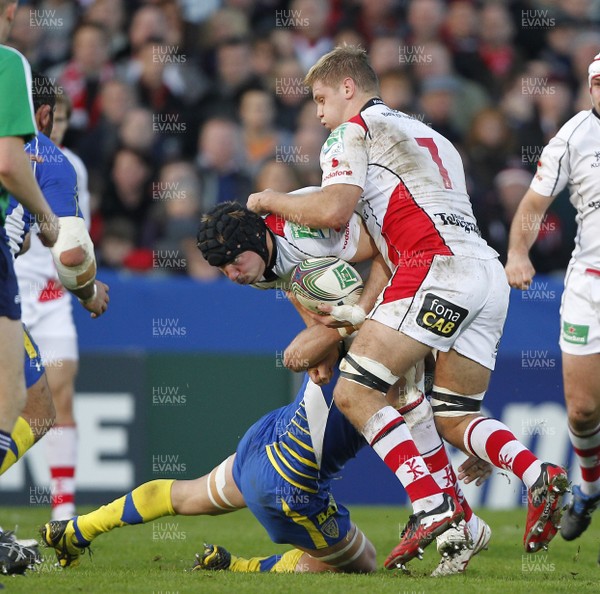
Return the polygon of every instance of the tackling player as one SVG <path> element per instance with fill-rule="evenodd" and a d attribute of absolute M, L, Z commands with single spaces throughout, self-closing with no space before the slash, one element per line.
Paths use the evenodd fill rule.
<path fill-rule="evenodd" d="M 461 157 L 449 141 L 420 121 L 387 107 L 378 96 L 378 81 L 363 49 L 345 45 L 326 54 L 310 70 L 304 82 L 311 88 L 320 122 L 332 132 L 321 150 L 322 189 L 290 200 L 287 194 L 266 191 L 249 196 L 248 207 L 258 213 L 270 213 L 317 228 L 344 226 L 356 208 L 393 273 L 340 367 L 340 377 L 335 394 L 336 403 L 403 484 L 415 509 L 399 545 L 390 553 L 385 564 L 389 569 L 402 565 L 419 554 L 438 535 L 448 529 L 463 513 L 459 503 L 441 492 L 418 451 L 401 414 L 387 404 L 383 396 L 409 368 L 436 348 L 438 352 L 432 400 L 436 423 L 443 437 L 464 451 L 515 473 L 528 487 L 528 511 L 524 542 L 527 553 L 544 549 L 556 533 L 562 494 L 569 488 L 565 469 L 538 460 L 514 435 L 505 424 L 480 414 L 507 312 L 509 287 L 497 254 L 481 237 L 468 197 Z"/>
<path fill-rule="evenodd" d="M 575 246 L 566 274 L 560 313 L 561 332 L 559 343 L 562 353 L 564 392 L 568 417 L 568 432 L 581 469 L 582 485 L 573 487 L 573 497 L 561 523 L 561 535 L 567 540 L 575 539 L 589 526 L 592 513 L 600 502 L 600 322 L 598 316 L 598 305 L 600 301 L 600 198 L 598 189 L 600 181 L 600 152 L 597 147 L 600 136 L 600 53 L 588 68 L 588 80 L 592 109 L 580 112 L 569 120 L 543 150 L 535 175 L 515 214 L 510 231 L 506 273 L 511 286 L 523 290 L 530 288 L 535 271 L 529 258 L 529 250 L 537 238 L 546 211 L 556 196 L 569 184 L 571 194 L 569 199 L 577 211 L 576 219 L 578 224 Z"/>
<path fill-rule="evenodd" d="M 287 290 L 293 267 L 307 258 L 333 255 L 348 261 L 358 262 L 374 258 L 372 269 L 358 304 L 370 310 L 380 289 L 372 291 L 372 279 L 377 286 L 382 277 L 386 283 L 390 272 L 359 217 L 354 213 L 348 222 L 339 229 L 314 229 L 286 221 L 274 215 L 267 215 L 264 219 L 235 203 L 223 203 L 201 217 L 198 233 L 198 246 L 207 261 L 218 268 L 231 280 L 239 284 L 248 284 L 261 289 L 274 288 Z M 487 546 L 491 535 L 490 527 L 473 513 L 463 496 L 441 440 L 433 422 L 433 412 L 428 400 L 423 396 L 424 386 L 414 381 L 422 372 L 413 367 L 407 372 L 403 398 L 394 402 L 414 435 L 417 447 L 440 488 L 454 498 L 458 496 L 463 505 L 468 533 L 464 522 L 456 529 L 450 530 L 438 538 L 438 551 L 444 556 L 433 575 L 444 575 L 464 571 L 471 557 Z M 318 384 L 327 383 L 331 378 L 319 364 L 330 348 L 338 343 L 340 337 L 338 331 L 313 322 L 310 318 L 303 316 L 307 324 L 315 324 L 302 332 L 285 351 L 284 363 L 296 372 L 308 368 L 311 379 Z M 316 189 L 308 188 L 293 192 L 294 198 Z M 459 471 L 475 461 L 471 458 Z M 474 545 L 470 546 L 469 533 Z"/>

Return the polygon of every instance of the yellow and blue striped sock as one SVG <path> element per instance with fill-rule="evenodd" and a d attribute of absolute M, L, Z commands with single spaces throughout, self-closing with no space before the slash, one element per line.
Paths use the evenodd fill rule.
<path fill-rule="evenodd" d="M 295 572 L 298 561 L 303 556 L 303 551 L 297 549 L 293 549 L 284 553 L 283 555 L 274 555 L 267 557 L 258 557 L 247 559 L 241 557 L 231 556 L 231 562 L 229 570 L 235 572 L 265 572 L 288 573 Z"/>
<path fill-rule="evenodd" d="M 171 499 L 171 489 L 174 479 L 157 479 L 143 484 L 124 496 L 87 514 L 78 516 L 75 521 L 75 532 L 81 544 L 85 541 L 90 542 L 98 535 L 123 526 L 145 523 L 167 515 L 175 515 Z"/>
<path fill-rule="evenodd" d="M 35 436 L 31 427 L 27 421 L 22 417 L 18 417 L 10 437 L 10 444 L 7 449 L 4 457 L 0 466 L 0 475 L 4 474 L 4 472 L 20 459 L 28 449 L 30 449 L 35 442 Z M 4 432 L 0 432 L 4 435 Z M 0 458 L 2 457 L 0 452 Z"/>

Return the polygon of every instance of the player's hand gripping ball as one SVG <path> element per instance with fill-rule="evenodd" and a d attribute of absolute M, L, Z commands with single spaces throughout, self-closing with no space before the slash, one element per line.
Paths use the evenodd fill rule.
<path fill-rule="evenodd" d="M 318 314 L 327 315 L 318 309 L 319 305 L 328 305 L 335 306 L 356 304 L 362 292 L 364 285 L 362 279 L 358 273 L 350 264 L 336 257 L 326 257 L 322 258 L 310 258 L 297 265 L 292 272 L 290 283 L 290 289 L 301 305 Z"/>

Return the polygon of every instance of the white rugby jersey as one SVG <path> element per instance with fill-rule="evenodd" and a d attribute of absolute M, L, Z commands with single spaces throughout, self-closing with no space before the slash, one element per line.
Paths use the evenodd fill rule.
<path fill-rule="evenodd" d="M 275 240 L 276 250 L 276 260 L 269 277 L 252 285 L 261 289 L 275 288 L 285 290 L 289 289 L 289 282 L 292 270 L 299 263 L 307 258 L 333 256 L 351 262 L 357 252 L 360 234 L 360 217 L 355 213 L 342 229 L 313 229 L 307 226 L 292 223 L 272 214 L 268 215 L 264 218 L 266 224 L 272 233 Z"/>
<path fill-rule="evenodd" d="M 600 116 L 592 110 L 580 112 L 568 121 L 549 142 L 542 152 L 535 175 L 529 187 L 543 196 L 551 197 L 558 195 L 568 184 L 570 189 L 570 200 L 577 211 L 576 218 L 578 229 L 572 254 L 571 264 L 577 263 L 600 270 Z"/>
<path fill-rule="evenodd" d="M 32 305 L 37 303 L 58 299 L 64 295 L 66 299 L 70 300 L 70 293 L 63 289 L 61 284 L 49 249 L 43 245 L 37 236 L 36 230 L 32 228 L 30 249 L 22 256 L 16 258 L 14 266 L 24 306 L 26 302 Z M 79 207 L 88 229 L 90 224 L 90 195 L 88 189 L 88 177 L 87 170 L 80 158 L 67 148 L 61 147 L 61 151 L 68 159 L 75 169 L 77 180 L 77 195 Z M 30 308 L 23 308 L 24 322 L 28 322 L 25 317 Z"/>
<path fill-rule="evenodd" d="M 409 267 L 428 261 L 435 255 L 462 255 L 480 259 L 494 259 L 499 255 L 482 239 L 467 192 L 461 157 L 450 141 L 423 123 L 403 113 L 390 109 L 378 98 L 369 101 L 358 115 L 334 129 L 321 149 L 322 187 L 341 183 L 359 186 L 363 191 L 357 206 L 368 230 L 392 271 L 396 266 Z"/>

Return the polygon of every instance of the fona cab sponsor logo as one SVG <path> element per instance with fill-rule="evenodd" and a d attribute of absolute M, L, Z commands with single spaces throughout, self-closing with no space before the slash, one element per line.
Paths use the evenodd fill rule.
<path fill-rule="evenodd" d="M 468 310 L 446 300 L 432 293 L 427 293 L 424 298 L 423 305 L 417 317 L 417 324 L 422 327 L 440 336 L 450 337 L 455 333 L 459 326 L 468 314 Z"/>

